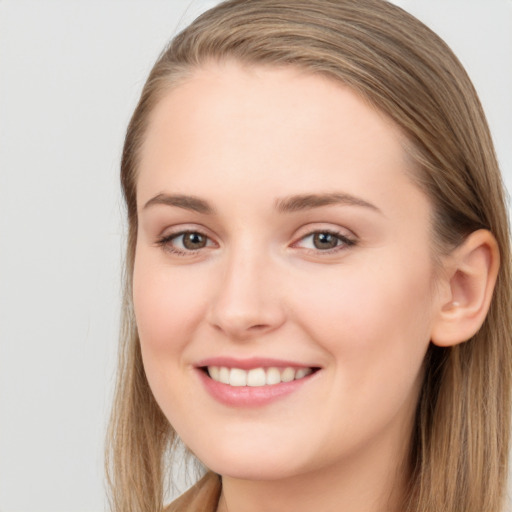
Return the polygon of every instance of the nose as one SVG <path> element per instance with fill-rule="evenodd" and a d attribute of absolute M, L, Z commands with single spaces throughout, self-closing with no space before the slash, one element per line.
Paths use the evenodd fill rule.
<path fill-rule="evenodd" d="M 272 264 L 265 258 L 246 248 L 234 254 L 224 262 L 225 265 L 217 281 L 218 285 L 209 309 L 208 321 L 217 330 L 221 331 L 231 339 L 246 340 L 265 335 L 279 328 L 285 321 L 285 310 L 277 277 L 278 273 Z"/>

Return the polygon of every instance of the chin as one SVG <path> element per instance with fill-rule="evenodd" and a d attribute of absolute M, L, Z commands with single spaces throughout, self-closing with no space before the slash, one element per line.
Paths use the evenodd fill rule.
<path fill-rule="evenodd" d="M 208 466 L 212 471 L 225 477 L 229 477 L 235 479 L 257 481 L 274 481 L 296 476 L 300 473 L 294 471 L 288 467 L 283 467 L 270 461 L 265 464 L 243 462 L 239 461 L 231 463 L 227 462 L 222 462 L 217 465 Z"/>
<path fill-rule="evenodd" d="M 277 480 L 294 476 L 301 473 L 295 457 L 289 454 L 277 453 L 270 448 L 266 451 L 257 449 L 241 451 L 237 450 L 232 447 L 225 449 L 218 448 L 215 450 L 208 450 L 208 454 L 202 458 L 201 453 L 196 453 L 196 455 L 206 467 L 218 474 L 228 477 L 245 480 L 263 480 L 268 481 Z"/>

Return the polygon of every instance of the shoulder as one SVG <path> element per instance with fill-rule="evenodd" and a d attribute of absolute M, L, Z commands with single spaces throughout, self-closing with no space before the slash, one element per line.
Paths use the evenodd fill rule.
<path fill-rule="evenodd" d="M 186 492 L 164 509 L 164 512 L 216 512 L 221 490 L 221 481 L 219 475 L 209 471 L 204 477 Z"/>

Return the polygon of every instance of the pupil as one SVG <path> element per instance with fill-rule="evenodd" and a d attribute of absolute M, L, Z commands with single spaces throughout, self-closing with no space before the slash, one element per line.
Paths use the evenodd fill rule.
<path fill-rule="evenodd" d="M 188 233 L 184 236 L 183 243 L 186 248 L 191 250 L 200 248 L 205 247 L 206 243 L 206 238 L 202 235 L 198 233 Z"/>
<path fill-rule="evenodd" d="M 329 249 L 337 247 L 338 239 L 334 235 L 327 233 L 318 233 L 313 236 L 313 241 L 315 248 L 320 249 Z"/>

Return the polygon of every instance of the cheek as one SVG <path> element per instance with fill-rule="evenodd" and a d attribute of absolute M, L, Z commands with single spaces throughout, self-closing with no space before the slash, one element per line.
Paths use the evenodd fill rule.
<path fill-rule="evenodd" d="M 308 330 L 311 338 L 318 340 L 331 355 L 336 364 L 344 369 L 338 374 L 340 379 L 347 379 L 342 385 L 358 392 L 366 383 L 387 382 L 401 376 L 410 381 L 419 373 L 422 361 L 430 340 L 432 305 L 430 290 L 432 277 L 429 264 L 418 260 L 414 266 L 399 261 L 392 264 L 382 260 L 382 265 L 370 267 L 362 266 L 360 270 L 353 268 L 342 269 L 329 280 L 310 280 L 303 289 L 309 290 L 301 307 L 301 320 L 303 328 Z M 330 286 L 320 286 L 321 282 L 331 282 Z"/>
<path fill-rule="evenodd" d="M 196 400 L 191 394 L 190 386 L 186 385 L 186 377 L 190 371 L 190 362 L 187 358 L 187 350 L 197 325 L 204 317 L 206 304 L 205 293 L 206 282 L 199 280 L 192 280 L 184 269 L 174 270 L 160 261 L 149 251 L 142 249 L 136 255 L 133 278 L 133 298 L 135 315 L 145 373 L 154 396 L 170 423 L 178 425 L 188 404 Z"/>
<path fill-rule="evenodd" d="M 204 318 L 207 305 L 206 294 L 207 284 L 205 280 L 195 279 L 184 269 L 174 270 L 162 263 L 153 261 L 153 258 L 140 251 L 135 260 L 133 280 L 133 298 L 136 321 L 143 352 L 147 354 L 151 352 L 161 356 L 165 354 L 179 353 L 187 343 L 190 334 L 191 328 Z"/>
<path fill-rule="evenodd" d="M 323 322 L 318 322 L 318 327 L 324 331 L 340 330 L 349 331 L 358 326 L 358 332 L 375 329 L 380 329 L 379 325 L 387 323 L 398 326 L 416 325 L 419 319 L 427 321 L 431 307 L 431 273 L 427 265 L 417 264 L 415 268 L 394 264 L 372 269 L 360 264 L 359 268 L 333 269 L 330 275 L 316 276 L 312 274 L 306 283 L 302 282 L 300 293 L 296 293 L 297 298 L 307 306 L 312 318 L 323 318 Z M 408 315 L 414 315 L 413 319 Z"/>

